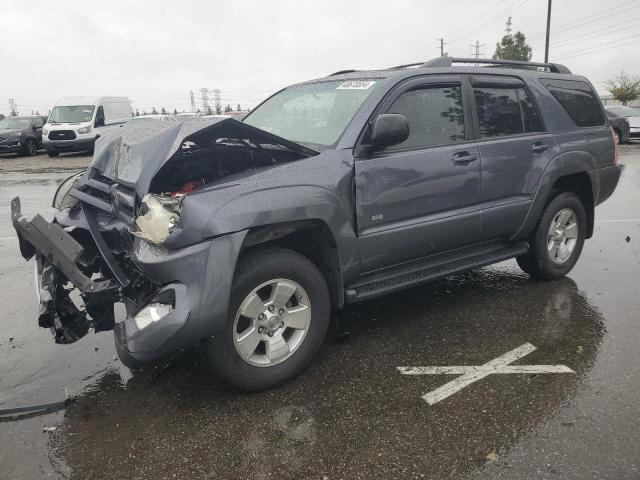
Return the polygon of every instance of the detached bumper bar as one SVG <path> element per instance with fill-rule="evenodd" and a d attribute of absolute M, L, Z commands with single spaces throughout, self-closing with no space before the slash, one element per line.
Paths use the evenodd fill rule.
<path fill-rule="evenodd" d="M 115 288 L 115 284 L 109 280 L 95 282 L 81 271 L 76 262 L 82 254 L 84 250 L 82 246 L 58 224 L 47 222 L 41 215 L 36 214 L 30 221 L 21 214 L 21 206 L 19 197 L 15 197 L 11 203 L 11 210 L 12 222 L 19 238 L 20 250 L 23 257 L 28 260 L 38 253 L 59 270 L 70 281 L 79 289 L 86 293 L 95 293 Z"/>

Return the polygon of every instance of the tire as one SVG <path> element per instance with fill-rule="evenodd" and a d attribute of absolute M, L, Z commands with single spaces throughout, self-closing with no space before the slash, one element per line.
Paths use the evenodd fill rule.
<path fill-rule="evenodd" d="M 23 155 L 28 156 L 36 156 L 37 154 L 37 144 L 35 140 L 31 139 L 27 139 L 24 146 L 22 153 Z"/>
<path fill-rule="evenodd" d="M 560 278 L 566 275 L 575 265 L 581 253 L 586 236 L 587 216 L 583 205 L 578 196 L 570 192 L 565 192 L 557 195 L 546 207 L 535 230 L 530 237 L 530 248 L 528 254 L 515 258 L 520 268 L 534 278 L 549 280 Z M 561 224 L 559 229 L 551 230 L 552 222 Z"/>
<path fill-rule="evenodd" d="M 249 254 L 240 258 L 232 285 L 226 329 L 218 335 L 204 340 L 202 347 L 202 358 L 226 382 L 243 391 L 261 391 L 277 386 L 301 374 L 323 343 L 329 323 L 331 307 L 328 287 L 322 274 L 310 260 L 294 251 L 275 247 Z M 280 292 L 273 304 L 274 310 L 271 314 L 271 304 L 275 290 Z M 241 347 L 241 337 L 249 347 Z M 306 329 L 300 327 L 305 322 Z M 281 344 L 284 339 L 286 348 Z M 296 325 L 295 329 L 288 325 Z"/>
<path fill-rule="evenodd" d="M 58 157 L 59 156 L 59 152 L 47 152 L 48 156 L 52 158 L 54 157 Z"/>

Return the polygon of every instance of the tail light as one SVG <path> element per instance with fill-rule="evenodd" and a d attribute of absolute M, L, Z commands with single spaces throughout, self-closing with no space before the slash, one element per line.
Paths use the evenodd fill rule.
<path fill-rule="evenodd" d="M 618 164 L 618 146 L 617 137 L 612 127 L 610 128 L 611 132 L 613 141 L 614 149 L 614 157 L 613 164 L 616 165 Z"/>

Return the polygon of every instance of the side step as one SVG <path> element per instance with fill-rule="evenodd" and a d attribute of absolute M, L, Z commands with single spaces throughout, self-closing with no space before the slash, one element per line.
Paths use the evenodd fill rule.
<path fill-rule="evenodd" d="M 345 291 L 345 299 L 348 304 L 372 298 L 444 277 L 453 274 L 506 260 L 527 253 L 530 245 L 526 242 L 513 242 L 487 245 L 463 249 L 458 251 L 434 256 L 424 260 L 409 263 L 392 269 L 370 274 L 360 281 L 347 287 Z"/>

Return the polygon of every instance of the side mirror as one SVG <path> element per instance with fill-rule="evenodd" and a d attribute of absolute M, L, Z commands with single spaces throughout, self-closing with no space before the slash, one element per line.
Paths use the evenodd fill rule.
<path fill-rule="evenodd" d="M 381 114 L 376 119 L 373 125 L 371 135 L 371 144 L 374 149 L 379 149 L 398 144 L 404 141 L 409 137 L 410 131 L 407 119 L 403 114 Z"/>
<path fill-rule="evenodd" d="M 35 130 L 34 131 L 38 129 L 39 127 L 34 124 L 32 124 L 31 128 L 33 129 L 31 130 Z"/>

